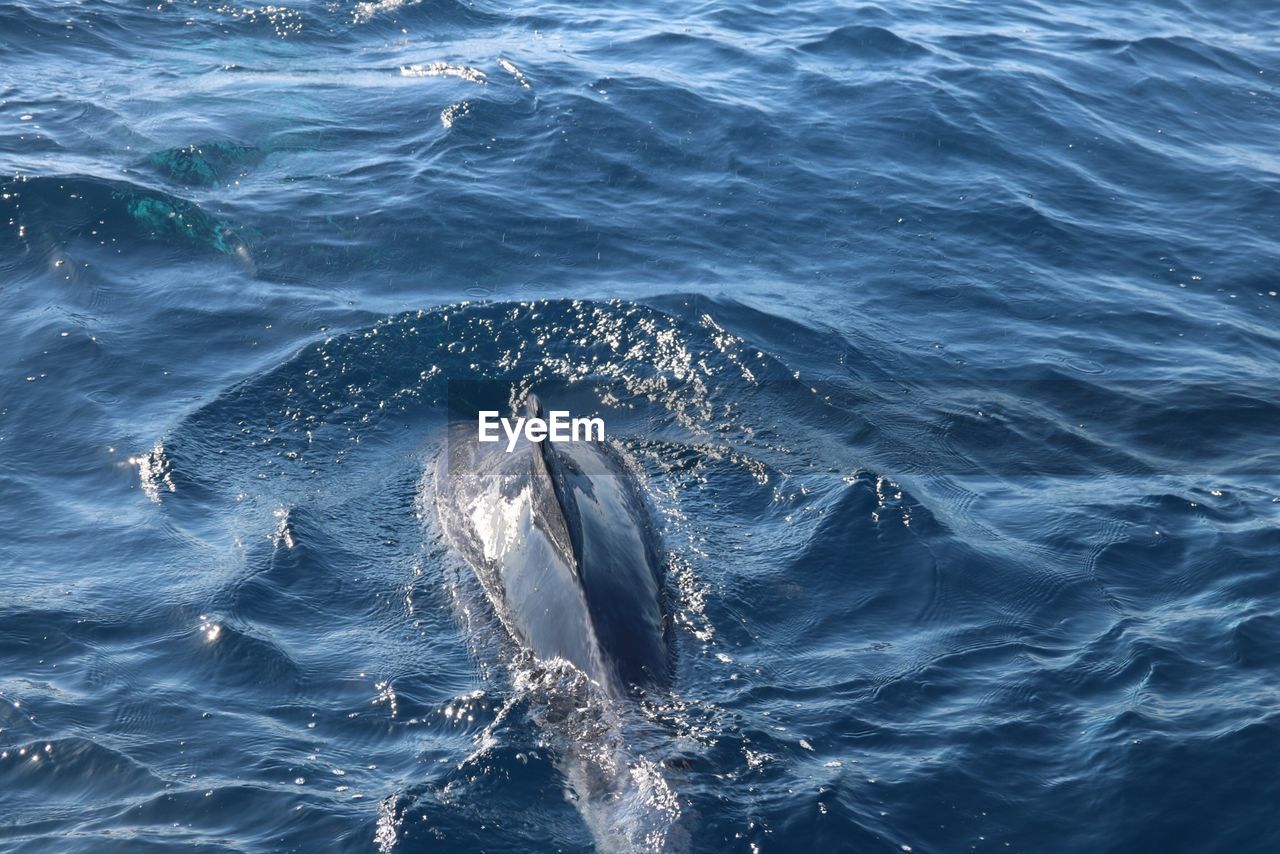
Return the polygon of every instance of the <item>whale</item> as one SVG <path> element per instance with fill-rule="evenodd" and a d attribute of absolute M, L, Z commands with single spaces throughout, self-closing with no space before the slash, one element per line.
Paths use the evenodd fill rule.
<path fill-rule="evenodd" d="M 669 687 L 671 679 L 671 624 L 664 605 L 661 551 L 649 508 L 620 452 L 603 439 L 562 442 L 532 441 L 523 436 L 513 444 L 478 442 L 475 423 L 460 422 L 451 429 L 435 477 L 436 507 L 446 538 L 473 569 L 494 610 L 514 640 L 541 661 L 567 661 L 610 697 L 619 698 Z M 530 392 L 522 406 L 525 417 L 544 418 L 543 404 Z"/>
<path fill-rule="evenodd" d="M 596 438 L 565 442 L 531 441 L 525 432 L 515 443 L 479 441 L 478 419 L 453 422 L 434 472 L 434 515 L 445 540 L 472 570 L 499 621 L 521 651 L 512 661 L 513 699 L 540 730 L 599 851 L 679 851 L 687 849 L 684 808 L 672 785 L 671 734 L 647 715 L 645 700 L 660 702 L 673 686 L 672 622 L 663 588 L 664 550 L 639 482 L 622 451 L 607 440 Z M 531 392 L 516 409 L 527 418 L 545 418 L 542 402 Z M 470 596 L 463 596 L 467 624 L 472 626 Z"/>

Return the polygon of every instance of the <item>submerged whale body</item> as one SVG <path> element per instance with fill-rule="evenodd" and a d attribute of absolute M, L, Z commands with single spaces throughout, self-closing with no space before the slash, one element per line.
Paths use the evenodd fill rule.
<path fill-rule="evenodd" d="M 618 454 L 604 442 L 530 442 L 522 437 L 509 453 L 505 443 L 478 443 L 474 422 L 457 426 L 436 475 L 436 506 L 447 537 L 474 568 L 496 612 L 516 640 L 541 660 L 565 659 L 613 695 L 664 686 L 670 681 L 668 626 L 662 605 L 660 559 L 646 505 Z M 541 406 L 532 394 L 526 404 L 526 415 L 541 416 Z"/>

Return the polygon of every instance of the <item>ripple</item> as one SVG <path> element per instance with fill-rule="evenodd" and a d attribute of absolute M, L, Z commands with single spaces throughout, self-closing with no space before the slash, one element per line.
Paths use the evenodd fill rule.
<path fill-rule="evenodd" d="M 833 59 L 846 58 L 852 60 L 898 60 L 926 56 L 931 52 L 922 45 L 907 40 L 887 29 L 875 26 L 847 25 L 833 30 L 819 39 L 805 43 L 799 48 L 803 51 Z"/>
<path fill-rule="evenodd" d="M 0 752 L 0 784 L 19 789 L 46 802 L 73 801 L 84 799 L 107 801 L 147 796 L 164 789 L 164 782 L 125 754 L 85 738 L 69 737 L 10 746 Z"/>

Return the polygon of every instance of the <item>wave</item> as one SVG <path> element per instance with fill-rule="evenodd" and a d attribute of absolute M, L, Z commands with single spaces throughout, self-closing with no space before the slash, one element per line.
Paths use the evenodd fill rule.
<path fill-rule="evenodd" d="M 874 26 L 848 25 L 835 29 L 818 39 L 804 43 L 798 48 L 802 51 L 832 59 L 847 59 L 851 61 L 877 61 L 914 59 L 929 55 L 931 51 L 924 46 L 905 39 L 885 28 Z"/>

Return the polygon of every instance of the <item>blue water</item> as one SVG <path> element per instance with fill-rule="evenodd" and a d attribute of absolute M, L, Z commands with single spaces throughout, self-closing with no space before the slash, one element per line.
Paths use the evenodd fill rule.
<path fill-rule="evenodd" d="M 676 664 L 672 689 L 645 699 L 647 747 L 672 802 L 632 804 L 672 851 L 1280 851 L 1280 403 L 1274 387 L 1280 360 L 1280 7 L 1258 0 L 934 3 L 538 3 L 288 0 L 288 5 L 0 0 L 0 848 L 4 851 L 573 851 L 611 847 L 613 812 L 594 810 L 568 776 L 566 756 L 601 743 L 550 721 L 555 686 L 532 675 L 437 527 L 427 494 L 451 380 L 566 389 L 585 408 L 611 394 L 634 406 L 609 422 L 611 440 L 637 469 L 665 555 Z"/>

